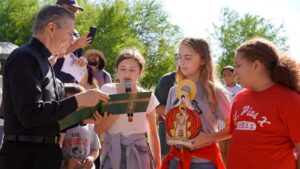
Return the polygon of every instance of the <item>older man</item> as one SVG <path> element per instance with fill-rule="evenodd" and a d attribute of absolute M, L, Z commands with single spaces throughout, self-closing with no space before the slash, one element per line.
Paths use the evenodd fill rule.
<path fill-rule="evenodd" d="M 61 164 L 62 153 L 57 141 L 56 137 L 59 132 L 59 127 L 57 121 L 81 107 L 96 105 L 100 100 L 106 101 L 109 97 L 105 94 L 95 90 L 90 90 L 65 99 L 60 98 L 62 88 L 60 88 L 58 83 L 55 78 L 52 67 L 48 60 L 51 55 L 55 56 L 60 53 L 64 52 L 72 42 L 73 31 L 74 27 L 74 15 L 62 7 L 56 6 L 47 6 L 40 10 L 36 17 L 33 27 L 33 37 L 30 42 L 13 51 L 6 63 L 3 78 L 3 87 L 4 91 L 3 95 L 4 115 L 5 122 L 4 127 L 4 142 L 0 151 L 0 169 L 59 169 Z"/>

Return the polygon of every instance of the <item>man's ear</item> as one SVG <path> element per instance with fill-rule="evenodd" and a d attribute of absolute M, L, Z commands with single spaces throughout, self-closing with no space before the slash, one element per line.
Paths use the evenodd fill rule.
<path fill-rule="evenodd" d="M 51 37 L 52 39 L 55 30 L 56 28 L 56 24 L 52 22 L 49 22 L 46 27 L 45 32 L 47 32 Z"/>

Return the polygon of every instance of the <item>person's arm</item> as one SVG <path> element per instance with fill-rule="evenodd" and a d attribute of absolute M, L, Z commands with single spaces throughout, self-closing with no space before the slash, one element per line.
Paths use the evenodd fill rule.
<path fill-rule="evenodd" d="M 160 105 L 156 107 L 156 112 L 159 116 L 164 117 L 164 113 L 165 111 L 166 105 L 164 105 L 160 104 Z"/>
<path fill-rule="evenodd" d="M 93 166 L 95 160 L 99 155 L 99 149 L 95 149 L 91 150 L 91 153 L 83 160 L 82 167 L 83 168 L 91 169 Z"/>
<path fill-rule="evenodd" d="M 108 96 L 105 94 L 96 90 L 92 91 L 90 90 L 72 97 L 60 100 L 61 101 L 51 100 L 45 101 L 43 97 L 54 93 L 44 93 L 42 81 L 44 80 L 42 74 L 40 66 L 37 61 L 33 56 L 22 54 L 22 56 L 18 56 L 14 60 L 10 60 L 10 63 L 8 63 L 7 68 L 8 88 L 13 106 L 14 111 L 17 117 L 20 121 L 24 127 L 29 128 L 51 124 L 55 123 L 67 115 L 75 111 L 79 107 L 87 107 L 96 105 L 100 100 L 107 100 Z M 41 69 L 49 69 L 45 67 Z"/>
<path fill-rule="evenodd" d="M 95 117 L 96 122 L 94 128 L 96 133 L 99 134 L 103 133 L 106 130 L 116 121 L 119 116 L 120 115 L 109 115 L 105 112 L 103 117 L 98 113 L 96 113 L 94 117 Z"/>
<path fill-rule="evenodd" d="M 87 37 L 88 33 L 85 34 L 85 35 L 81 37 L 76 39 L 69 47 L 66 51 L 66 55 L 67 54 L 71 53 L 80 48 L 83 48 L 89 45 L 91 41 L 91 40 L 90 36 L 89 38 Z"/>
<path fill-rule="evenodd" d="M 193 142 L 192 147 L 198 147 L 205 144 L 212 142 L 223 140 L 227 139 L 231 137 L 231 135 L 229 131 L 229 119 L 224 119 L 225 127 L 221 130 L 219 132 L 213 133 L 208 133 L 200 132 L 200 134 L 194 139 L 191 141 Z"/>
<path fill-rule="evenodd" d="M 148 134 L 150 146 L 151 151 L 153 154 L 155 166 L 156 169 L 160 169 L 161 165 L 161 155 L 160 142 L 157 130 L 155 119 L 155 114 L 154 110 L 151 112 L 147 113 L 148 127 L 149 129 Z"/>
<path fill-rule="evenodd" d="M 67 169 L 72 169 L 77 168 L 81 166 L 81 161 L 80 159 L 72 158 L 67 158 L 69 159 L 64 159 L 63 161 L 63 165 L 64 167 L 62 168 Z"/>
<path fill-rule="evenodd" d="M 216 93 L 217 95 L 218 105 L 214 113 L 221 119 L 225 122 L 224 123 L 225 127 L 221 130 L 215 133 L 208 133 L 200 132 L 198 136 L 193 140 L 194 142 L 192 146 L 193 147 L 197 147 L 207 143 L 223 140 L 227 139 L 231 137 L 230 130 L 230 121 L 231 115 L 230 117 L 231 106 L 227 93 L 225 90 L 226 89 L 218 88 L 217 87 Z"/>

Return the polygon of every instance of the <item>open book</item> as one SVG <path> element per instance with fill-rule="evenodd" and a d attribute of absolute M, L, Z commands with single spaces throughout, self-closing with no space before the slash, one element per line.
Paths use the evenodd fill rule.
<path fill-rule="evenodd" d="M 94 107 L 89 107 L 83 108 L 75 112 L 68 115 L 64 118 L 58 122 L 60 129 L 61 130 L 65 129 L 77 123 L 78 123 L 84 119 L 91 117 L 95 111 L 97 111 L 102 115 L 106 112 L 110 113 L 111 114 L 120 114 L 133 113 L 146 112 L 151 96 L 151 92 L 142 92 L 138 93 L 124 93 L 108 95 L 110 96 L 110 100 L 106 103 L 102 102 L 100 102 Z"/>

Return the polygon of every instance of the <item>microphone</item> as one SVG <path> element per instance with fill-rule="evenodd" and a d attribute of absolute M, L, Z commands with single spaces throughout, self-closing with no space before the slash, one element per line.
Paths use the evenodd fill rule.
<path fill-rule="evenodd" d="M 131 86 L 131 82 L 130 79 L 125 79 L 124 83 L 125 81 L 125 92 L 128 93 L 132 92 Z M 128 122 L 132 122 L 133 120 L 133 112 L 129 111 L 131 110 L 129 109 L 127 114 L 128 118 Z M 130 104 L 129 102 L 128 104 Z"/>
<path fill-rule="evenodd" d="M 131 88 L 131 83 L 130 79 L 125 79 L 125 92 L 127 93 L 132 91 Z"/>

